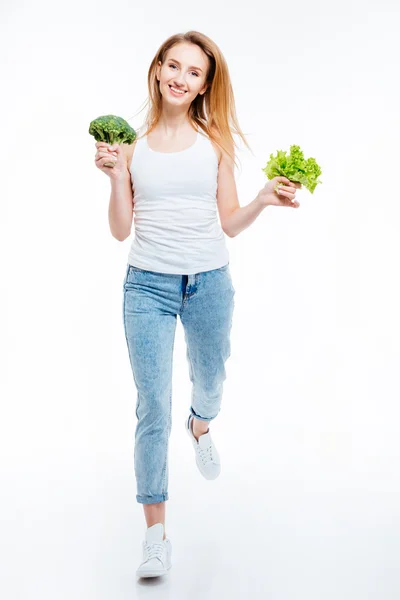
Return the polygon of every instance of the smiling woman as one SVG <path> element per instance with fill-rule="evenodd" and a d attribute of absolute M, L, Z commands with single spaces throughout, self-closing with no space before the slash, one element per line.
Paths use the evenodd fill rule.
<path fill-rule="evenodd" d="M 123 313 L 125 333 L 134 380 L 137 387 L 135 449 L 134 456 L 137 487 L 136 502 L 143 504 L 147 528 L 143 549 L 143 560 L 137 571 L 139 577 L 153 577 L 166 573 L 171 566 L 171 543 L 165 532 L 165 505 L 168 498 L 168 445 L 171 428 L 172 365 L 176 320 L 179 314 L 184 329 L 192 396 L 185 428 L 194 450 L 197 468 L 205 479 L 215 479 L 220 473 L 220 458 L 210 432 L 210 424 L 221 411 L 223 384 L 226 377 L 225 364 L 230 355 L 230 340 L 235 294 L 229 267 L 229 254 L 224 234 L 232 237 L 230 222 L 232 214 L 240 209 L 234 176 L 235 152 L 234 133 L 238 134 L 249 148 L 237 121 L 233 93 L 226 61 L 217 45 L 208 37 L 195 31 L 172 36 L 163 43 L 154 56 L 148 72 L 149 108 L 144 126 L 139 131 L 133 147 L 127 149 L 127 163 L 134 203 L 135 235 L 131 245 L 123 287 L 124 291 Z"/>

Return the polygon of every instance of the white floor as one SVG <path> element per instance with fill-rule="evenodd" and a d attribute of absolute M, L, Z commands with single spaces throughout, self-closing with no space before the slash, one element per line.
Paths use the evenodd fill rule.
<path fill-rule="evenodd" d="M 47 450 L 18 466 L 14 463 L 2 483 L 1 564 L 0 595 L 5 600 L 129 600 L 136 598 L 187 600 L 207 599 L 338 600 L 397 600 L 400 596 L 399 564 L 400 554 L 399 494 L 394 492 L 398 483 L 389 477 L 390 471 L 398 478 L 398 461 L 369 460 L 369 464 L 355 461 L 355 453 L 347 452 L 346 462 L 336 453 L 305 451 L 305 444 L 299 443 L 298 452 L 292 452 L 298 438 L 294 430 L 268 430 L 268 436 L 250 438 L 240 447 L 238 435 L 223 435 L 224 419 L 215 422 L 212 430 L 223 461 L 221 476 L 215 481 L 205 481 L 196 468 L 193 450 L 180 422 L 176 419 L 172 430 L 169 487 L 170 499 L 167 503 L 166 532 L 172 543 L 172 568 L 165 577 L 150 580 L 136 579 L 135 571 L 141 559 L 141 544 L 145 529 L 142 505 L 135 501 L 135 485 L 129 451 L 94 456 L 75 448 L 73 457 L 58 449 L 51 453 Z"/>

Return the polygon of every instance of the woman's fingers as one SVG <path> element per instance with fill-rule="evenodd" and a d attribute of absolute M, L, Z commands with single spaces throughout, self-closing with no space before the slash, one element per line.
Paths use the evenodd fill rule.
<path fill-rule="evenodd" d="M 296 208 L 300 206 L 300 205 L 294 197 L 290 196 L 284 196 L 281 200 L 281 202 L 284 202 L 284 206 L 290 207 L 294 207 Z"/>
<path fill-rule="evenodd" d="M 301 188 L 301 184 L 296 182 L 296 183 L 294 182 L 289 185 L 279 184 L 278 185 L 278 189 L 281 190 L 281 189 L 287 191 L 292 192 L 293 194 L 293 190 L 296 189 Z"/>
<path fill-rule="evenodd" d="M 111 151 L 112 145 L 104 142 L 98 142 L 95 144 L 97 149 L 99 150 L 111 152 L 119 152 L 120 150 L 121 149 L 117 146 L 112 149 Z"/>
<path fill-rule="evenodd" d="M 277 193 L 287 198 L 292 199 L 294 198 L 295 194 L 295 188 L 286 186 L 279 186 L 277 190 Z"/>
<path fill-rule="evenodd" d="M 291 206 L 297 208 L 301 205 L 295 200 L 295 194 L 294 190 L 297 188 L 286 186 L 280 186 L 278 189 L 278 194 L 282 196 L 286 201 L 285 206 Z"/>
<path fill-rule="evenodd" d="M 118 159 L 118 155 L 117 152 L 113 151 L 112 152 L 104 149 L 99 148 L 96 154 L 96 155 L 95 159 L 98 160 L 105 157 L 108 158 L 113 158 Z"/>
<path fill-rule="evenodd" d="M 96 142 L 95 147 L 96 145 L 97 151 L 95 161 L 105 157 L 108 158 L 118 159 L 118 155 L 120 152 L 120 148 L 117 144 L 113 150 L 110 149 L 114 146 L 105 142 Z"/>

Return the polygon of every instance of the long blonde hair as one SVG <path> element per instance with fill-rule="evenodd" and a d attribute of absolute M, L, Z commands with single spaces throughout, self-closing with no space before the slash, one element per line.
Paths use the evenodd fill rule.
<path fill-rule="evenodd" d="M 228 154 L 236 166 L 234 146 L 238 147 L 233 137 L 232 132 L 240 136 L 247 148 L 252 151 L 239 125 L 236 113 L 234 96 L 227 63 L 222 53 L 216 44 L 207 36 L 197 31 L 192 30 L 185 33 L 180 33 L 170 36 L 160 47 L 153 58 L 148 73 L 148 85 L 149 95 L 144 107 L 149 106 L 145 121 L 145 132 L 142 137 L 150 133 L 156 126 L 162 114 L 162 97 L 159 87 L 156 72 L 159 60 L 163 65 L 168 51 L 178 43 L 192 43 L 198 45 L 209 58 L 209 67 L 206 79 L 208 86 L 204 94 L 198 94 L 190 106 L 188 113 L 189 119 L 193 126 L 202 130 L 217 146 Z"/>

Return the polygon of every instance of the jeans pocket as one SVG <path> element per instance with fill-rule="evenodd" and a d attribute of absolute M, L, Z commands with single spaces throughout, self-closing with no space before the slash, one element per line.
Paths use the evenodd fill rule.
<path fill-rule="evenodd" d="M 216 274 L 217 273 L 221 273 L 223 278 L 227 279 L 234 294 L 235 292 L 235 288 L 233 287 L 232 278 L 230 270 L 230 263 L 228 262 L 227 264 L 219 268 L 215 269 Z"/>
<path fill-rule="evenodd" d="M 137 268 L 132 265 L 129 264 L 127 267 L 126 273 L 124 281 L 124 287 L 126 290 L 127 285 L 134 283 L 135 276 L 138 271 Z"/>

